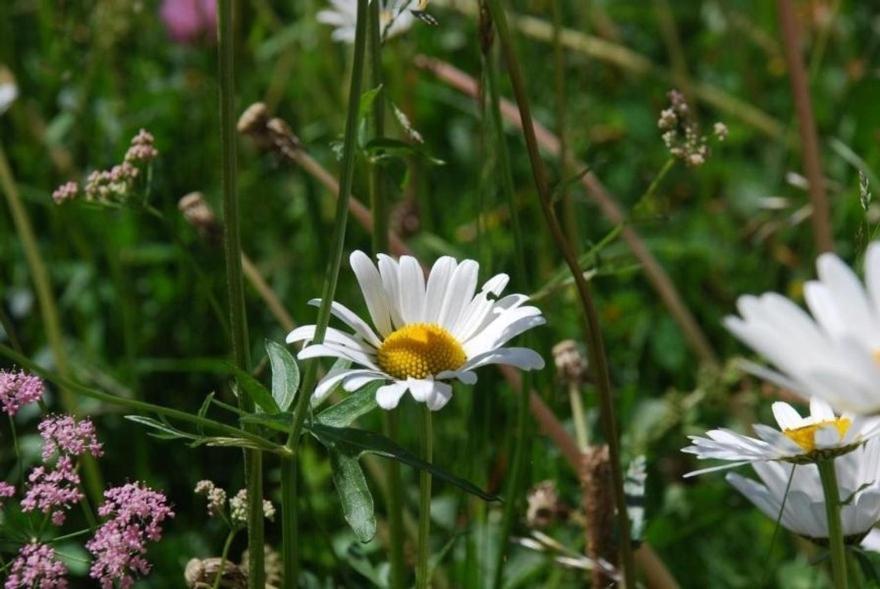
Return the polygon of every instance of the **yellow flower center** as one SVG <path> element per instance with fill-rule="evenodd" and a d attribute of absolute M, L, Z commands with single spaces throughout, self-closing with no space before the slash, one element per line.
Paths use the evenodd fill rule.
<path fill-rule="evenodd" d="M 413 378 L 422 379 L 446 370 L 456 370 L 466 362 L 465 352 L 459 342 L 443 328 L 438 325 L 425 323 L 405 325 L 387 336 L 378 350 L 378 364 L 383 371 L 397 379 Z"/>
<path fill-rule="evenodd" d="M 790 439 L 807 452 L 811 452 L 815 450 L 815 434 L 817 430 L 826 426 L 831 425 L 835 426 L 841 438 L 846 434 L 851 424 L 851 419 L 841 417 L 831 420 L 827 420 L 814 424 L 792 429 L 783 430 L 783 433 Z"/>

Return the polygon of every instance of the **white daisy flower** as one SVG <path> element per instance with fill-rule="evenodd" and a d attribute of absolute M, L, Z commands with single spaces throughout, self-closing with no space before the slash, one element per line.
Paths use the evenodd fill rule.
<path fill-rule="evenodd" d="M 357 11 L 357 0 L 330 0 L 330 8 L 318 12 L 317 19 L 320 23 L 334 27 L 331 37 L 334 41 L 350 44 L 354 43 Z M 371 0 L 375 1 L 381 1 L 380 24 L 383 39 L 387 39 L 406 32 L 412 25 L 415 18 L 410 9 L 415 7 L 417 3 L 415 0 Z"/>
<path fill-rule="evenodd" d="M 503 346 L 514 337 L 545 322 L 538 307 L 523 305 L 529 298 L 521 293 L 498 298 L 510 279 L 506 274 L 497 274 L 476 293 L 479 265 L 473 260 L 458 261 L 445 255 L 436 261 L 427 278 L 417 260 L 410 256 L 402 256 L 398 262 L 386 255 L 378 255 L 378 267 L 360 250 L 350 256 L 350 263 L 360 286 L 375 330 L 353 312 L 339 303 L 332 302 L 331 312 L 355 332 L 351 334 L 329 327 L 323 344 L 308 345 L 299 353 L 298 358 L 333 357 L 350 361 L 359 367 L 333 370 L 317 385 L 312 402 L 320 402 L 340 383 L 349 393 L 378 380 L 391 382 L 377 389 L 377 402 L 383 409 L 394 409 L 408 389 L 416 401 L 425 402 L 431 410 L 440 410 L 452 397 L 452 386 L 445 381 L 456 379 L 466 384 L 474 384 L 477 379 L 474 369 L 491 364 L 508 364 L 524 370 L 542 369 L 545 361 L 533 349 Z M 315 325 L 298 327 L 287 336 L 287 343 L 310 340 L 314 337 Z M 319 305 L 321 300 L 315 299 L 310 304 Z"/>
<path fill-rule="evenodd" d="M 812 539 L 824 539 L 829 537 L 823 490 L 818 469 L 814 464 L 795 465 L 776 462 L 761 462 L 752 465 L 761 482 L 732 473 L 727 474 L 726 479 L 731 484 L 766 515 L 776 521 L 782 509 L 781 525 L 794 533 Z M 880 440 L 874 439 L 858 449 L 834 460 L 840 496 L 841 523 L 844 536 L 849 543 L 860 542 L 880 519 Z M 873 537 L 868 540 L 867 548 L 872 550 Z M 785 494 L 791 477 L 791 482 L 786 499 Z"/>
<path fill-rule="evenodd" d="M 682 451 L 694 454 L 701 459 L 720 459 L 731 463 L 687 473 L 686 477 L 713 471 L 736 467 L 750 462 L 783 461 L 799 464 L 814 462 L 820 459 L 831 458 L 852 451 L 880 432 L 880 418 L 866 417 L 847 414 L 836 416 L 830 405 L 814 397 L 810 402 L 810 416 L 802 418 L 792 406 L 783 402 L 776 402 L 771 406 L 778 425 L 778 430 L 763 424 L 754 424 L 753 428 L 758 438 L 749 437 L 727 429 L 718 429 L 707 432 L 706 436 L 689 436 L 693 444 Z"/>
<path fill-rule="evenodd" d="M 804 396 L 822 398 L 839 410 L 868 414 L 880 411 L 880 241 L 870 245 L 865 255 L 865 287 L 851 269 L 833 254 L 823 254 L 817 260 L 818 280 L 808 282 L 803 290 L 811 316 L 781 294 L 769 293 L 759 297 L 744 296 L 739 299 L 738 307 L 741 317 L 727 317 L 724 323 L 731 332 L 774 364 L 778 371 L 751 365 L 747 367 L 753 373 Z"/>

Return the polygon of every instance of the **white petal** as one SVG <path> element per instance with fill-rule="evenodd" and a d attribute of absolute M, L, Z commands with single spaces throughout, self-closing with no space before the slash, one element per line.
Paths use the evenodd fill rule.
<path fill-rule="evenodd" d="M 387 294 L 389 311 L 393 327 L 399 328 L 405 325 L 401 315 L 400 304 L 400 295 L 399 272 L 398 263 L 387 255 L 378 254 L 378 266 L 384 289 Z"/>
<path fill-rule="evenodd" d="M 365 353 L 354 349 L 327 342 L 323 344 L 313 344 L 304 348 L 299 353 L 297 357 L 301 360 L 320 357 L 329 357 L 342 358 L 367 367 L 375 371 L 380 371 L 380 369 L 374 361 L 374 357 L 369 356 Z"/>
<path fill-rule="evenodd" d="M 424 314 L 424 321 L 430 323 L 438 323 L 438 318 L 440 314 L 446 294 L 450 285 L 452 275 L 457 266 L 455 259 L 449 256 L 443 256 L 436 261 L 431 270 L 427 281 Z"/>
<path fill-rule="evenodd" d="M 426 402 L 433 389 L 434 381 L 430 380 L 407 378 L 406 384 L 415 400 L 419 402 Z"/>
<path fill-rule="evenodd" d="M 835 420 L 835 415 L 833 409 L 828 403 L 823 400 L 816 397 L 810 398 L 810 415 L 814 423 L 824 421 Z"/>
<path fill-rule="evenodd" d="M 399 261 L 400 307 L 402 319 L 407 324 L 419 323 L 424 322 L 424 315 L 426 288 L 424 274 L 417 260 L 411 256 L 402 256 Z"/>
<path fill-rule="evenodd" d="M 314 405 L 324 400 L 340 381 L 350 377 L 355 377 L 360 375 L 373 374 L 378 374 L 373 371 L 367 370 L 347 369 L 336 370 L 329 372 L 320 382 L 315 389 L 312 395 L 312 404 Z"/>
<path fill-rule="evenodd" d="M 481 354 L 470 359 L 460 370 L 472 370 L 490 364 L 505 364 L 513 366 L 523 370 L 539 370 L 544 368 L 545 364 L 544 360 L 538 353 L 531 349 L 525 348 L 512 347 L 510 348 L 500 348 Z"/>
<path fill-rule="evenodd" d="M 377 348 L 381 346 L 381 342 L 373 330 L 359 317 L 352 311 L 340 303 L 334 301 L 331 304 L 331 314 L 345 323 L 355 331 L 357 335 Z M 315 306 L 321 305 L 321 299 L 311 299 L 308 304 Z"/>
<path fill-rule="evenodd" d="M 350 257 L 350 264 L 358 282 L 374 325 L 383 338 L 392 331 L 388 301 L 388 296 L 383 286 L 382 279 L 376 267 L 370 258 L 364 253 L 358 250 L 352 253 Z"/>
<path fill-rule="evenodd" d="M 467 385 L 474 385 L 477 381 L 477 375 L 473 372 L 469 370 L 457 370 L 455 371 L 443 371 L 434 376 L 437 379 L 442 379 L 447 380 L 456 379 Z"/>
<path fill-rule="evenodd" d="M 328 327 L 325 333 L 324 340 L 326 342 L 342 345 L 368 353 L 374 353 L 374 347 L 362 340 L 356 339 L 349 335 L 334 328 Z M 302 341 L 309 341 L 313 339 L 316 329 L 315 325 L 299 326 L 289 333 L 286 339 L 287 344 Z"/>
<path fill-rule="evenodd" d="M 477 284 L 479 265 L 474 260 L 464 260 L 455 268 L 446 291 L 441 309 L 437 319 L 438 324 L 448 330 L 453 328 L 466 305 L 472 300 Z"/>
<path fill-rule="evenodd" d="M 406 383 L 400 382 L 396 382 L 379 387 L 376 393 L 376 399 L 379 406 L 386 410 L 390 410 L 396 408 L 401 398 L 407 389 Z"/>
<path fill-rule="evenodd" d="M 797 429 L 803 425 L 801 416 L 790 404 L 783 402 L 774 402 L 772 405 L 772 411 L 780 429 L 784 430 L 789 429 Z"/>
<path fill-rule="evenodd" d="M 434 381 L 431 393 L 428 396 L 426 400 L 426 404 L 431 411 L 438 411 L 444 407 L 452 397 L 452 386 L 447 383 Z"/>

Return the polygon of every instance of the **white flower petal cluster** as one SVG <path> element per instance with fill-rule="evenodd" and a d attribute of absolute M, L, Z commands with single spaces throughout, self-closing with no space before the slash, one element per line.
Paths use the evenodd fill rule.
<path fill-rule="evenodd" d="M 752 365 L 751 372 L 806 397 L 819 397 L 838 409 L 860 414 L 870 414 L 880 411 L 880 241 L 868 246 L 865 261 L 865 285 L 858 279 L 853 271 L 834 254 L 823 254 L 817 260 L 818 280 L 807 282 L 804 292 L 809 314 L 787 298 L 774 293 L 741 297 L 738 302 L 739 317 L 727 317 L 724 325 L 740 339 L 770 361 L 778 371 Z"/>
<path fill-rule="evenodd" d="M 796 465 L 777 462 L 759 462 L 752 465 L 761 482 L 732 473 L 726 474 L 727 481 L 746 497 L 768 517 L 776 521 L 782 509 L 781 525 L 794 533 L 813 539 L 823 539 L 829 537 L 822 484 L 817 467 L 813 464 Z M 840 495 L 842 533 L 851 541 L 861 540 L 880 519 L 880 440 L 874 439 L 856 450 L 834 460 Z"/>
<path fill-rule="evenodd" d="M 377 390 L 377 402 L 383 409 L 393 409 L 408 390 L 417 402 L 424 402 L 432 410 L 440 410 L 452 397 L 452 386 L 446 381 L 455 380 L 472 386 L 477 379 L 474 369 L 491 364 L 506 364 L 525 370 L 544 368 L 544 359 L 532 349 L 505 345 L 516 336 L 545 322 L 540 309 L 525 304 L 529 298 L 521 294 L 501 295 L 510 278 L 504 273 L 490 278 L 477 292 L 479 264 L 471 259 L 458 262 L 447 255 L 438 259 L 427 277 L 415 257 L 404 256 L 398 261 L 380 253 L 377 266 L 364 252 L 356 251 L 350 257 L 350 262 L 363 294 L 373 327 L 340 303 L 332 302 L 331 313 L 351 329 L 353 334 L 329 327 L 322 344 L 306 344 L 298 358 L 332 357 L 347 360 L 357 367 L 330 370 L 313 392 L 313 402 L 321 402 L 338 384 L 350 393 L 373 381 L 388 381 Z M 287 343 L 312 340 L 316 331 L 314 324 L 297 328 L 287 336 Z M 319 305 L 317 298 L 310 304 Z"/>
<path fill-rule="evenodd" d="M 802 418 L 789 403 L 777 402 L 771 407 L 779 429 L 762 424 L 753 425 L 757 438 L 746 436 L 728 429 L 718 429 L 707 432 L 706 437 L 690 436 L 693 445 L 683 448 L 684 452 L 695 454 L 699 459 L 716 459 L 730 462 L 724 465 L 691 472 L 685 477 L 733 467 L 752 462 L 773 461 L 784 461 L 798 463 L 814 462 L 819 458 L 833 457 L 851 451 L 880 433 L 880 418 L 859 416 L 846 414 L 837 417 L 830 405 L 814 397 L 810 403 L 810 415 Z"/>
<path fill-rule="evenodd" d="M 330 7 L 318 12 L 317 19 L 320 23 L 333 27 L 331 38 L 335 41 L 350 44 L 354 44 L 357 15 L 357 0 L 330 0 Z M 415 0 L 371 0 L 382 2 L 380 13 L 380 27 L 383 32 L 383 38 L 387 39 L 401 34 L 410 29 L 415 18 L 409 8 L 415 6 Z"/>

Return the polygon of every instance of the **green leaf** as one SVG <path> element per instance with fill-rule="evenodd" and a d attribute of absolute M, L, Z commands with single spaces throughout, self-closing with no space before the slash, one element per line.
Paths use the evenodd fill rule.
<path fill-rule="evenodd" d="M 159 439 L 167 440 L 182 439 L 189 439 L 193 440 L 198 439 L 198 436 L 193 435 L 178 429 L 165 422 L 148 417 L 139 415 L 127 415 L 123 417 L 128 420 L 145 426 L 156 431 L 150 435 Z"/>
<path fill-rule="evenodd" d="M 308 426 L 312 434 L 323 444 L 329 448 L 335 448 L 350 455 L 368 453 L 396 460 L 411 467 L 429 472 L 435 477 L 487 501 L 501 501 L 500 497 L 485 492 L 471 482 L 451 474 L 445 470 L 423 460 L 386 437 L 371 431 L 345 427 L 341 428 L 333 427 L 318 423 L 313 423 Z"/>
<path fill-rule="evenodd" d="M 316 419 L 321 423 L 333 427 L 347 427 L 360 417 L 372 411 L 378 407 L 376 400 L 376 391 L 384 383 L 376 382 L 367 385 L 346 397 L 340 402 L 326 409 L 317 415 Z"/>
<path fill-rule="evenodd" d="M 198 417 L 205 418 L 207 412 L 215 397 L 215 393 L 211 392 L 210 394 L 206 396 L 198 412 Z M 204 435 L 204 429 L 201 424 L 197 426 L 197 429 L 200 434 Z"/>
<path fill-rule="evenodd" d="M 294 400 L 300 384 L 300 372 L 297 363 L 285 346 L 270 340 L 266 340 L 266 350 L 270 361 L 272 373 L 272 395 L 280 410 L 285 411 L 289 408 Z"/>
<path fill-rule="evenodd" d="M 272 395 L 263 385 L 248 373 L 238 368 L 230 363 L 228 366 L 230 371 L 235 378 L 241 390 L 246 393 L 253 402 L 264 411 L 271 414 L 276 414 L 280 412 L 280 409 Z"/>
<path fill-rule="evenodd" d="M 337 490 L 344 517 L 354 533 L 361 542 L 368 542 L 376 535 L 376 523 L 373 498 L 358 460 L 358 453 L 349 454 L 332 447 L 329 450 L 334 484 Z"/>
<path fill-rule="evenodd" d="M 366 118 L 370 113 L 373 104 L 379 93 L 382 89 L 382 84 L 372 89 L 366 91 L 361 94 L 359 105 L 359 120 Z"/>

